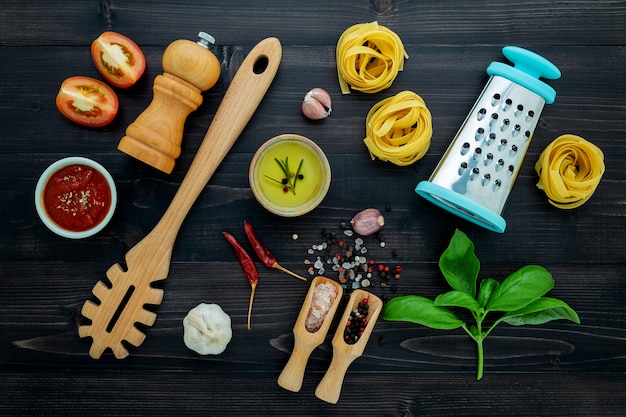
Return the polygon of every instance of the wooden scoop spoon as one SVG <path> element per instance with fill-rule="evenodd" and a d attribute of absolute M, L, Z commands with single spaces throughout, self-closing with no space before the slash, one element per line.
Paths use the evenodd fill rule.
<path fill-rule="evenodd" d="M 100 300 L 100 305 L 88 300 L 83 305 L 82 314 L 92 322 L 78 328 L 80 338 L 91 336 L 93 340 L 89 353 L 92 358 L 99 358 L 106 349 L 110 348 L 118 359 L 126 357 L 129 353 L 123 342 L 138 346 L 145 340 L 145 334 L 134 325 L 140 323 L 149 327 L 156 321 L 156 314 L 144 308 L 146 304 L 159 305 L 163 297 L 163 290 L 151 286 L 152 282 L 167 279 L 173 246 L 180 227 L 191 207 L 256 110 L 275 76 L 282 56 L 282 48 L 277 38 L 267 38 L 256 45 L 245 58 L 230 84 L 201 145 L 176 195 L 162 218 L 152 231 L 126 254 L 126 272 L 118 263 L 111 266 L 106 274 L 111 283 L 111 287 L 100 281 L 93 287 L 93 295 Z"/>
<path fill-rule="evenodd" d="M 299 391 L 302 385 L 306 366 L 310 355 L 315 348 L 324 342 L 326 336 L 342 296 L 343 290 L 339 284 L 332 280 L 318 275 L 312 282 L 293 329 L 294 339 L 294 348 L 289 360 L 278 378 L 278 384 L 285 389 L 295 392 Z M 336 297 L 322 323 L 321 327 L 315 332 L 311 332 L 307 330 L 305 323 L 310 311 L 316 286 L 329 282 L 336 290 Z"/>
<path fill-rule="evenodd" d="M 373 330 L 376 321 L 383 307 L 383 303 L 381 299 L 366 291 L 358 289 L 354 291 L 351 296 L 332 341 L 333 351 L 333 357 L 328 370 L 315 391 L 315 395 L 319 398 L 327 402 L 335 404 L 339 399 L 342 385 L 347 369 L 354 360 L 362 355 L 368 340 Z M 358 304 L 364 299 L 368 299 L 369 308 L 367 318 L 368 322 L 364 332 L 355 344 L 347 344 L 344 339 L 344 329 L 350 317 L 350 313 L 357 308 Z"/>

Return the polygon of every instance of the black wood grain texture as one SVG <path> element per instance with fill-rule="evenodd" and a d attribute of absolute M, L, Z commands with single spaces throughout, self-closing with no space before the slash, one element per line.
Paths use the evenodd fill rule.
<path fill-rule="evenodd" d="M 81 1 L 4 1 L 0 7 L 0 352 L 1 415 L 153 415 L 382 416 L 623 415 L 626 408 L 626 209 L 624 180 L 626 176 L 626 1 L 364 1 Z M 300 393 L 286 392 L 276 383 L 293 347 L 292 328 L 309 285 L 262 265 L 250 330 L 245 329 L 249 286 L 221 232 L 225 229 L 245 241 L 241 222 L 249 220 L 283 265 L 307 276 L 308 248 L 323 240 L 321 230 L 340 230 L 338 225 L 366 207 L 380 208 L 385 216 L 385 249 L 372 237 L 366 240 L 370 258 L 404 267 L 397 286 L 371 289 L 384 298 L 413 293 L 431 298 L 447 289 L 436 262 L 457 227 L 474 240 L 482 276 L 501 280 L 521 266 L 539 263 L 553 274 L 556 284 L 550 294 L 567 302 L 581 316 L 581 325 L 560 321 L 529 327 L 499 326 L 485 343 L 485 377 L 477 382 L 475 344 L 461 331 L 440 332 L 416 325 L 379 321 L 365 352 L 348 370 L 339 404 L 327 405 L 313 395 L 333 356 L 329 339 L 312 354 Z M 168 279 L 159 284 L 166 294 L 145 342 L 122 361 L 107 355 L 97 361 L 88 357 L 89 341 L 78 338 L 77 326 L 85 321 L 79 312 L 95 283 L 156 225 L 175 194 L 242 59 L 259 40 L 276 35 L 284 46 L 280 70 L 260 107 L 191 210 L 178 235 Z M 504 234 L 490 232 L 447 213 L 418 197 L 413 191 L 417 183 L 429 177 L 488 79 L 484 69 L 493 61 L 504 62 L 502 46 L 519 45 L 546 56 L 560 68 L 563 77 L 550 83 L 558 93 L 555 103 L 546 107 L 504 212 L 507 228 Z M 115 150 L 126 128 L 151 103 L 153 79 L 160 73 L 163 50 L 175 39 L 194 39 L 198 31 L 208 31 L 218 39 L 212 50 L 221 62 L 222 75 L 216 86 L 203 94 L 204 104 L 187 118 L 181 154 L 171 175 L 161 173 Z M 120 200 L 114 219 L 102 233 L 79 242 L 55 237 L 39 221 L 33 203 L 36 180 L 49 163 L 68 155 L 88 156 L 107 166 L 117 182 Z M 329 193 L 318 209 L 300 218 L 281 219 L 263 210 L 250 191 L 247 173 L 252 154 L 271 136 L 289 132 L 311 137 L 325 150 L 334 173 Z M 119 31 L 137 41 L 149 63 L 144 77 L 131 89 L 117 89 L 121 109 L 113 124 L 97 129 L 82 128 L 61 117 L 53 101 L 63 79 L 74 75 L 99 76 L 90 58 L 89 43 L 105 30 Z M 335 44 L 348 26 L 375 20 L 397 32 L 411 57 L 390 89 L 376 94 L 341 95 L 336 77 Z M 363 143 L 366 114 L 375 103 L 404 89 L 421 94 L 432 113 L 434 130 L 430 151 L 421 161 L 404 168 L 371 159 Z M 546 145 L 563 133 L 579 134 L 599 146 L 605 154 L 606 172 L 594 196 L 583 207 L 568 211 L 553 208 L 536 185 L 535 162 Z M 202 357 L 184 347 L 182 319 L 199 302 L 218 303 L 232 316 L 234 338 L 220 356 Z M 301 116 L 300 103 L 306 91 L 315 86 L 327 89 L 334 99 L 331 118 L 314 123 Z"/>

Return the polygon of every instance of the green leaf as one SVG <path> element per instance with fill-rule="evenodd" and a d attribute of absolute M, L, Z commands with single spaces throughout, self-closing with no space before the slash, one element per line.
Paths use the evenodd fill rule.
<path fill-rule="evenodd" d="M 434 300 L 434 306 L 447 307 L 460 307 L 465 308 L 473 312 L 478 312 L 480 307 L 477 301 L 465 292 L 459 291 L 450 291 L 440 295 Z"/>
<path fill-rule="evenodd" d="M 549 272 L 541 266 L 533 265 L 529 265 L 519 269 L 504 280 L 494 291 L 486 307 L 487 310 L 508 312 L 520 309 L 541 297 L 554 287 L 554 280 Z"/>
<path fill-rule="evenodd" d="M 451 330 L 461 327 L 464 323 L 452 312 L 446 308 L 434 306 L 433 301 L 427 298 L 414 295 L 406 295 L 408 296 L 395 297 L 387 302 L 382 312 L 382 319 L 390 321 L 404 321 L 418 324 L 435 329 L 446 330 Z"/>
<path fill-rule="evenodd" d="M 533 325 L 539 325 L 553 320 L 564 319 L 569 320 L 580 325 L 580 320 L 576 312 L 564 302 L 556 298 L 542 297 L 535 301 L 520 309 L 506 313 L 500 320 L 514 326 L 519 326 L 528 324 Z"/>
<path fill-rule="evenodd" d="M 479 331 L 476 325 L 471 325 L 469 329 L 469 334 L 475 339 L 477 339 L 481 337 L 482 336 Z"/>
<path fill-rule="evenodd" d="M 470 239 L 462 232 L 456 229 L 448 247 L 441 256 L 439 262 L 439 266 L 446 280 L 453 290 L 467 292 L 473 299 L 476 295 L 476 282 L 480 267 L 480 263 L 474 252 L 474 246 Z"/>
<path fill-rule="evenodd" d="M 490 300 L 493 293 L 497 288 L 499 286 L 499 282 L 492 278 L 488 278 L 481 281 L 478 295 L 478 302 L 479 306 L 484 307 L 487 305 Z"/>

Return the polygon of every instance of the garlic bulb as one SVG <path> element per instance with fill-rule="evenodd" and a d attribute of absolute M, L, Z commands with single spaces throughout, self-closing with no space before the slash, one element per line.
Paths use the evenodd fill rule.
<path fill-rule="evenodd" d="M 183 320 L 184 335 L 183 339 L 186 346 L 190 349 L 202 355 L 216 355 L 222 353 L 232 338 L 231 320 L 229 315 L 223 311 L 219 305 L 202 303 L 197 306 L 188 312 L 187 316 Z"/>
<path fill-rule="evenodd" d="M 384 226 L 384 218 L 378 209 L 369 208 L 357 213 L 350 222 L 354 231 L 363 236 L 367 236 L 379 231 Z"/>
<path fill-rule="evenodd" d="M 324 119 L 330 115 L 332 102 L 330 95 L 324 89 L 318 88 L 313 88 L 312 90 L 308 91 L 304 98 L 301 106 L 303 114 L 308 118 L 314 120 Z"/>

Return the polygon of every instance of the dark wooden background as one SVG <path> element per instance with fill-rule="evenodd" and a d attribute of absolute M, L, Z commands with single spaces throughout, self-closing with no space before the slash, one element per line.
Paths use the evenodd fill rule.
<path fill-rule="evenodd" d="M 0 349 L 0 415 L 213 415 L 369 415 L 373 416 L 508 415 L 624 415 L 626 407 L 626 208 L 624 181 L 626 177 L 626 1 L 418 1 L 378 0 L 304 2 L 299 0 L 247 1 L 3 1 L 0 7 Z M 382 209 L 388 221 L 383 233 L 388 247 L 381 249 L 369 240 L 370 255 L 377 260 L 401 264 L 405 270 L 396 290 L 372 290 L 383 297 L 416 293 L 430 298 L 447 289 L 436 262 L 457 227 L 474 241 L 484 277 L 502 279 L 521 266 L 533 263 L 545 266 L 557 281 L 551 295 L 567 301 L 580 315 L 582 325 L 559 321 L 532 327 L 499 326 L 486 342 L 485 379 L 475 381 L 475 347 L 465 333 L 430 330 L 420 326 L 379 321 L 365 352 L 348 370 L 339 404 L 329 405 L 313 396 L 331 358 L 329 342 L 313 352 L 300 393 L 286 392 L 276 382 L 292 348 L 291 330 L 308 285 L 262 265 L 250 332 L 245 326 L 249 287 L 220 231 L 228 230 L 244 240 L 242 221 L 248 219 L 284 265 L 306 275 L 307 248 L 321 240 L 321 229 L 332 230 L 367 206 Z M 98 360 L 88 357 L 89 341 L 77 337 L 80 310 L 96 281 L 157 223 L 177 189 L 242 58 L 259 40 L 272 35 L 281 39 L 284 55 L 277 77 L 252 120 L 209 183 L 180 230 L 157 319 L 143 344 L 122 361 L 109 354 Z M 557 91 L 556 103 L 546 107 L 504 214 L 508 224 L 505 234 L 493 233 L 448 214 L 414 194 L 415 184 L 428 178 L 487 81 L 485 70 L 491 61 L 505 61 L 500 49 L 508 44 L 522 46 L 544 55 L 560 67 L 563 77 L 550 83 Z M 195 39 L 199 30 L 216 36 L 215 52 L 223 65 L 219 84 L 204 94 L 204 104 L 187 119 L 181 156 L 172 175 L 162 174 L 115 150 L 126 128 L 152 100 L 152 79 L 162 71 L 160 62 L 165 46 L 177 39 Z M 33 193 L 38 176 L 51 162 L 69 155 L 88 156 L 107 166 L 118 184 L 120 201 L 113 221 L 100 235 L 79 242 L 59 238 L 43 227 L 34 210 Z M 263 210 L 250 193 L 246 172 L 253 153 L 268 137 L 289 132 L 311 137 L 327 152 L 334 176 L 327 197 L 318 209 L 297 219 L 281 219 Z M 149 67 L 141 81 L 129 90 L 118 90 L 121 110 L 113 124 L 101 129 L 85 129 L 63 118 L 53 103 L 62 80 L 73 75 L 99 76 L 90 58 L 89 43 L 105 30 L 119 31 L 135 40 L 144 50 Z M 376 20 L 397 32 L 411 57 L 391 88 L 375 95 L 341 95 L 336 77 L 335 44 L 348 26 Z M 403 90 L 413 90 L 424 98 L 433 115 L 434 132 L 431 149 L 422 160 L 406 168 L 371 160 L 363 143 L 365 114 L 377 101 Z M 604 150 L 607 170 L 595 195 L 586 205 L 569 212 L 553 208 L 535 185 L 534 163 L 547 143 L 566 132 L 583 136 Z M 181 321 L 189 309 L 201 302 L 220 304 L 232 317 L 234 337 L 224 354 L 203 358 L 183 346 Z M 300 101 L 309 88 L 327 88 L 334 100 L 332 117 L 315 124 L 301 117 Z"/>

